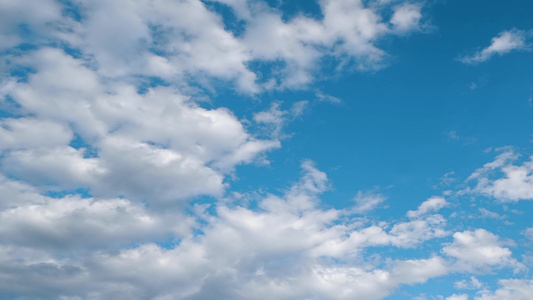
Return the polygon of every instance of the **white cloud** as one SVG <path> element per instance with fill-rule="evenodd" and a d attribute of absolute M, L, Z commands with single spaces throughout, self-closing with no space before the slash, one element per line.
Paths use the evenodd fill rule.
<path fill-rule="evenodd" d="M 51 0 L 44 0 L 37 3 L 30 0 L 5 0 L 0 3 L 0 50 L 8 49 L 26 41 L 42 43 L 48 38 L 54 37 L 54 33 L 59 34 L 57 30 L 61 28 L 61 24 L 64 20 L 61 15 L 61 6 L 58 2 Z M 26 25 L 26 30 L 31 33 L 31 38 L 20 34 L 20 24 Z M 32 7 L 32 9 L 27 8 Z"/>
<path fill-rule="evenodd" d="M 467 191 L 493 197 L 503 202 L 514 202 L 522 200 L 529 200 L 533 199 L 533 157 L 519 165 L 512 164 L 520 157 L 511 150 L 508 150 L 497 156 L 493 162 L 487 163 L 484 167 L 477 170 L 471 175 L 468 180 L 476 180 L 476 187 Z"/>
<path fill-rule="evenodd" d="M 459 59 L 464 63 L 473 64 L 483 62 L 491 58 L 495 55 L 503 55 L 515 50 L 523 50 L 528 47 L 527 42 L 528 32 L 521 30 L 514 29 L 502 32 L 497 36 L 493 38 L 491 45 L 477 52 L 470 56 L 466 56 Z"/>
<path fill-rule="evenodd" d="M 365 248 L 379 245 L 413 246 L 414 240 L 433 238 L 418 230 L 426 226 L 433 226 L 429 220 L 414 226 L 398 223 L 387 233 L 377 225 L 359 229 L 357 219 L 340 222 L 345 212 L 333 209 L 323 209 L 318 196 L 329 188 L 327 175 L 314 167 L 312 162 L 304 161 L 302 178 L 281 196 L 267 195 L 257 203 L 259 209 L 218 204 L 215 215 L 202 213 L 206 206 L 197 206 L 193 215 L 179 217 L 173 212 L 167 214 L 147 208 L 124 199 L 80 198 L 76 196 L 57 198 L 42 197 L 37 192 L 29 190 L 25 192 L 29 197 L 28 202 L 5 208 L 0 214 L 1 239 L 0 244 L 0 290 L 28 297 L 61 297 L 103 299 L 151 298 L 206 299 L 300 299 L 318 297 L 326 299 L 353 299 L 378 300 L 390 294 L 401 285 L 422 283 L 431 278 L 448 274 L 447 262 L 439 257 L 393 260 L 388 266 L 380 267 L 353 258 Z M 178 243 L 164 248 L 148 241 L 160 238 L 180 239 Z M 25 188 L 5 180 L 0 189 L 24 192 Z M 350 240 L 342 251 L 335 251 L 338 241 Z M 126 245 L 135 241 L 141 245 L 134 247 L 124 247 L 117 251 L 115 245 Z M 342 264 L 333 263 L 330 258 L 344 260 Z M 409 239 L 401 238 L 402 233 L 410 235 Z M 23 277 L 25 285 L 20 284 Z"/>
<path fill-rule="evenodd" d="M 323 15 L 323 19 L 315 19 L 299 15 L 286 21 L 275 11 L 265 5 L 243 1 L 218 0 L 231 6 L 239 18 L 244 19 L 248 25 L 244 31 L 242 41 L 250 51 L 252 59 L 267 61 L 271 62 L 280 60 L 284 62 L 281 73 L 281 77 L 275 78 L 276 86 L 282 88 L 296 88 L 305 87 L 314 80 L 314 74 L 320 67 L 317 63 L 321 57 L 332 56 L 341 60 L 340 66 L 353 60 L 357 69 L 364 70 L 381 68 L 386 52 L 374 46 L 374 42 L 387 35 L 402 33 L 415 29 L 421 16 L 418 6 L 409 4 L 395 7 L 390 29 L 388 23 L 383 21 L 379 11 L 373 6 L 362 1 L 332 0 L 320 1 L 321 10 Z M 266 86 L 273 88 L 270 80 Z"/>
<path fill-rule="evenodd" d="M 454 239 L 453 243 L 446 246 L 442 249 L 443 253 L 458 260 L 455 266 L 456 269 L 471 272 L 484 272 L 488 271 L 493 267 L 512 267 L 516 271 L 520 270 L 523 266 L 512 258 L 512 253 L 508 248 L 502 247 L 502 243 L 496 235 L 483 229 L 478 229 L 474 231 L 457 232 L 453 235 Z"/>
<path fill-rule="evenodd" d="M 405 3 L 394 7 L 394 13 L 390 21 L 393 26 L 394 30 L 395 30 L 401 33 L 405 33 L 411 31 L 419 29 L 419 23 L 422 17 L 422 15 L 420 11 L 421 7 L 417 5 L 408 3 Z"/>
<path fill-rule="evenodd" d="M 435 196 L 430 198 L 421 204 L 416 211 L 408 211 L 407 216 L 410 218 L 416 218 L 422 215 L 424 215 L 431 212 L 435 212 L 448 205 L 448 203 L 443 197 Z"/>
<path fill-rule="evenodd" d="M 280 147 L 285 124 L 303 114 L 309 102 L 299 100 L 284 110 L 276 102 L 267 111 L 251 113 L 253 122 L 242 121 L 229 109 L 198 101 L 203 92 L 219 84 L 234 86 L 239 92 L 251 94 L 278 88 L 303 88 L 313 82 L 322 58 L 334 58 L 340 69 L 352 65 L 361 70 L 380 68 L 387 53 L 376 46 L 382 38 L 420 29 L 421 7 L 410 3 L 378 8 L 368 1 L 320 0 L 321 19 L 298 15 L 287 20 L 277 10 L 242 0 L 222 0 L 233 8 L 243 23 L 242 32 L 235 33 L 225 28 L 221 15 L 208 9 L 204 1 L 72 1 L 80 10 L 80 19 L 69 17 L 59 2 L 45 1 L 35 3 L 7 0 L 0 3 L 0 49 L 7 49 L 29 40 L 13 33 L 20 22 L 26 24 L 36 47 L 9 54 L 10 66 L 31 69 L 26 78 L 5 77 L 0 84 L 0 95 L 15 102 L 15 116 L 0 119 L 0 291 L 25 298 L 50 299 L 352 299 L 376 300 L 388 296 L 403 284 L 419 284 L 450 272 L 450 261 L 436 254 L 418 257 L 415 250 L 401 259 L 365 255 L 368 248 L 416 248 L 428 241 L 449 235 L 446 217 L 436 213 L 448 204 L 444 198 L 434 196 L 406 215 L 410 219 L 379 222 L 353 216 L 377 208 L 387 197 L 374 193 L 358 193 L 353 207 L 335 210 L 319 200 L 330 187 L 327 176 L 310 161 L 302 162 L 302 178 L 279 195 L 262 194 L 249 203 L 213 201 L 208 204 L 189 205 L 190 200 L 203 195 L 223 200 L 233 172 L 238 165 L 266 161 L 265 153 Z M 477 271 L 485 266 L 518 266 L 496 237 L 477 232 L 456 233 L 454 242 L 442 250 L 449 257 L 468 264 Z M 316 92 L 321 101 L 341 102 L 335 97 Z M 268 127 L 262 138 L 257 127 Z M 492 171 L 505 164 L 487 166 Z"/>
<path fill-rule="evenodd" d="M 319 101 L 332 103 L 337 104 L 344 102 L 339 98 L 331 95 L 325 94 L 324 93 L 320 91 L 316 91 L 315 94 Z"/>
<path fill-rule="evenodd" d="M 0 150 L 13 149 L 26 149 L 57 146 L 68 145 L 73 138 L 73 134 L 69 127 L 63 124 L 49 120 L 45 120 L 33 118 L 6 118 L 0 120 Z"/>
<path fill-rule="evenodd" d="M 355 202 L 354 213 L 365 213 L 375 209 L 382 203 L 387 200 L 386 196 L 382 194 L 370 192 L 366 192 L 358 191 L 356 195 L 353 200 Z"/>
<path fill-rule="evenodd" d="M 308 101 L 303 100 L 295 102 L 289 110 L 283 110 L 280 108 L 282 103 L 280 102 L 273 102 L 269 110 L 259 112 L 254 114 L 253 118 L 256 123 L 264 125 L 266 134 L 278 139 L 287 137 L 287 135 L 283 133 L 283 129 L 287 122 L 301 116 L 304 112 L 308 105 Z"/>
<path fill-rule="evenodd" d="M 506 217 L 494 212 L 490 211 L 484 208 L 479 208 L 478 210 L 480 213 L 480 217 L 483 218 L 501 219 L 503 219 Z"/>
<path fill-rule="evenodd" d="M 205 109 L 172 88 L 161 87 L 150 89 L 146 94 L 139 94 L 131 84 L 111 82 L 105 84 L 97 72 L 85 66 L 83 60 L 76 59 L 56 49 L 43 48 L 24 58 L 27 63 L 36 69 L 36 73 L 30 75 L 27 82 L 12 82 L 4 87 L 3 93 L 10 95 L 20 106 L 20 111 L 35 117 L 3 120 L 4 146 L 10 148 L 4 153 L 2 168 L 4 172 L 33 184 L 59 189 L 88 188 L 98 195 L 108 197 L 126 196 L 131 199 L 146 200 L 154 203 L 180 201 L 199 194 L 221 196 L 226 188 L 224 178 L 238 164 L 251 162 L 262 153 L 281 146 L 276 137 L 270 140 L 260 140 L 247 133 L 242 123 L 226 108 Z M 73 132 L 79 135 L 89 149 L 68 147 L 73 137 Z M 40 129 L 27 132 L 36 126 Z"/>
<path fill-rule="evenodd" d="M 0 232 L 3 242 L 13 246 L 29 247 L 61 253 L 74 251 L 79 252 L 89 251 L 95 249 L 111 249 L 117 247 L 126 246 L 131 243 L 142 243 L 157 240 L 163 240 L 171 236 L 179 236 L 180 232 L 185 232 L 188 220 L 176 213 L 171 216 L 155 215 L 144 210 L 142 206 L 135 205 L 125 199 L 112 199 L 106 200 L 84 199 L 74 196 L 59 199 L 47 198 L 45 203 L 21 206 L 4 210 L 0 213 L 1 225 Z M 177 218 L 181 219 L 180 225 L 173 222 Z"/>
<path fill-rule="evenodd" d="M 0 177 L 0 208 L 4 209 L 30 203 L 43 203 L 47 200 L 44 196 L 40 195 L 38 190 L 34 187 L 26 183 L 7 178 L 2 174 Z"/>
<path fill-rule="evenodd" d="M 426 282 L 430 278 L 444 275 L 448 273 L 448 269 L 443 259 L 439 257 L 433 257 L 433 258 L 421 260 L 409 260 L 398 262 L 395 266 L 393 270 L 393 276 L 404 277 L 400 280 L 411 284 L 415 283 L 419 283 Z"/>
<path fill-rule="evenodd" d="M 532 241 L 533 241 L 533 228 L 528 228 L 526 229 L 521 233 L 525 236 L 525 237 Z"/>
<path fill-rule="evenodd" d="M 476 278 L 477 277 L 471 276 L 469 281 L 466 280 L 458 281 L 454 283 L 454 287 L 457 289 L 478 289 L 482 288 L 483 284 Z"/>
<path fill-rule="evenodd" d="M 531 299 L 531 295 L 533 294 L 533 282 L 530 280 L 509 279 L 507 280 L 499 280 L 499 284 L 503 287 L 493 292 L 485 291 L 481 292 L 481 295 L 474 298 L 476 300 L 526 300 Z"/>
<path fill-rule="evenodd" d="M 90 56 L 98 66 L 98 73 L 106 77 L 129 77 L 137 75 L 154 76 L 169 80 L 184 79 L 190 75 L 197 77 L 208 76 L 235 81 L 237 87 L 244 92 L 251 93 L 257 92 L 256 75 L 244 66 L 250 59 L 250 51 L 229 32 L 225 30 L 220 16 L 208 10 L 203 2 L 196 0 L 170 2 L 157 0 L 149 3 L 144 1 L 131 1 L 120 3 L 105 1 L 79 1 L 78 5 L 82 5 L 85 16 L 75 28 L 74 35 L 68 40 L 77 48 L 83 49 L 84 53 Z"/>
<path fill-rule="evenodd" d="M 122 3 L 80 0 L 70 3 L 82 13 L 79 19 L 62 14 L 63 7 L 58 2 L 48 1 L 39 1 L 39 6 L 27 13 L 24 9 L 30 5 L 24 1 L 4 1 L 0 10 L 5 14 L 2 18 L 1 48 L 13 47 L 23 42 L 16 30 L 20 23 L 26 24 L 33 33 L 32 42 L 37 44 L 64 43 L 80 52 L 81 56 L 103 77 L 139 82 L 139 77 L 155 77 L 176 85 L 182 85 L 191 78 L 205 87 L 211 87 L 211 79 L 215 78 L 230 82 L 241 92 L 252 94 L 271 88 L 304 88 L 315 80 L 315 72 L 320 69 L 319 60 L 323 57 L 335 57 L 340 66 L 351 60 L 359 70 L 376 69 L 383 65 L 381 61 L 386 55 L 385 51 L 376 47 L 375 42 L 387 35 L 391 35 L 415 29 L 421 16 L 418 5 L 408 4 L 396 6 L 390 24 L 383 19 L 379 10 L 361 1 L 334 0 L 320 1 L 323 19 L 319 20 L 299 15 L 289 20 L 283 20 L 279 12 L 257 2 L 239 1 L 218 1 L 230 6 L 246 24 L 238 35 L 226 29 L 221 16 L 216 12 L 209 10 L 204 2 L 197 0 L 170 2 L 159 0 L 149 2 L 143 1 L 130 1 Z M 272 72 L 263 73 L 249 68 L 251 62 L 265 63 Z"/>
<path fill-rule="evenodd" d="M 459 295 L 453 294 L 453 295 L 446 298 L 446 300 L 468 300 L 468 295 L 464 294 Z"/>
<path fill-rule="evenodd" d="M 379 225 L 374 225 L 348 233 L 346 237 L 333 239 L 317 247 L 313 252 L 316 255 L 325 255 L 340 258 L 352 252 L 358 253 L 362 249 L 366 247 L 393 246 L 403 248 L 415 248 L 425 241 L 446 236 L 448 233 L 444 228 L 446 224 L 446 220 L 440 215 L 434 214 L 432 215 L 426 215 L 411 221 L 396 223 L 387 231 L 388 224 L 384 223 Z"/>

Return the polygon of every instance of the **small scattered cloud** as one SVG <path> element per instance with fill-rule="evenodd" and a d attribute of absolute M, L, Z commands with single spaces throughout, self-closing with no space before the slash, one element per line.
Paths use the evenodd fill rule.
<path fill-rule="evenodd" d="M 281 109 L 282 102 L 273 102 L 268 110 L 263 111 L 253 114 L 253 120 L 257 123 L 264 126 L 264 133 L 270 136 L 275 139 L 281 139 L 289 137 L 290 135 L 284 133 L 283 130 L 287 123 L 301 116 L 305 111 L 308 107 L 309 102 L 304 100 L 293 103 L 290 109 L 286 110 Z"/>
<path fill-rule="evenodd" d="M 470 280 L 466 280 L 458 281 L 454 283 L 454 287 L 457 289 L 461 289 L 461 290 L 465 289 L 470 290 L 478 289 L 482 288 L 483 284 L 474 276 L 472 276 L 468 279 Z"/>
<path fill-rule="evenodd" d="M 421 204 L 416 211 L 408 211 L 407 216 L 410 218 L 416 218 L 431 212 L 436 212 L 438 211 L 449 204 L 443 197 L 435 196 L 430 198 Z"/>
<path fill-rule="evenodd" d="M 513 29 L 511 30 L 502 32 L 497 36 L 492 39 L 491 45 L 470 55 L 459 58 L 460 61 L 466 64 L 474 64 L 483 62 L 488 60 L 495 55 L 503 55 L 508 53 L 512 51 L 524 50 L 528 48 L 527 40 L 530 34 L 523 30 Z"/>
<path fill-rule="evenodd" d="M 533 241 L 533 228 L 528 228 L 523 231 L 522 230 L 522 235 L 523 235 L 531 241 Z"/>
<path fill-rule="evenodd" d="M 393 26 L 393 30 L 399 33 L 406 33 L 412 31 L 420 30 L 420 21 L 422 17 L 421 11 L 421 7 L 418 5 L 409 3 L 405 3 L 394 7 L 394 12 L 390 22 Z"/>
<path fill-rule="evenodd" d="M 450 140 L 456 141 L 460 141 L 467 145 L 468 144 L 472 144 L 476 142 L 478 140 L 474 137 L 471 137 L 460 135 L 457 130 L 451 130 L 446 133 L 447 138 Z"/>
<path fill-rule="evenodd" d="M 452 130 L 447 133 L 448 138 L 454 140 L 459 140 L 459 137 L 456 130 Z"/>
<path fill-rule="evenodd" d="M 505 216 L 503 216 L 497 213 L 484 208 L 479 208 L 478 210 L 480 214 L 480 218 L 485 218 L 501 220 L 505 218 Z"/>
<path fill-rule="evenodd" d="M 315 95 L 319 101 L 324 102 L 334 103 L 335 104 L 342 103 L 342 99 L 339 98 L 328 94 L 323 93 L 323 92 L 318 90 L 318 91 L 315 92 Z"/>
<path fill-rule="evenodd" d="M 473 81 L 468 84 L 468 88 L 473 91 L 474 90 L 482 88 L 488 84 L 490 79 L 488 75 L 486 74 L 484 74 L 484 75 Z"/>
<path fill-rule="evenodd" d="M 379 207 L 383 203 L 388 199 L 385 195 L 371 191 L 365 192 L 359 190 L 353 200 L 355 203 L 353 210 L 353 212 L 358 213 L 365 213 L 373 210 Z"/>
<path fill-rule="evenodd" d="M 450 187 L 457 179 L 453 176 L 455 176 L 455 172 L 453 171 L 445 173 L 441 178 L 440 178 L 438 183 L 434 185 L 433 186 L 434 189 Z"/>
<path fill-rule="evenodd" d="M 507 149 L 496 157 L 493 161 L 486 164 L 471 174 L 466 181 L 475 181 L 476 185 L 472 188 L 467 188 L 465 192 L 484 195 L 492 197 L 502 202 L 516 202 L 522 200 L 533 200 L 533 155 L 529 160 L 517 165 L 513 163 L 518 160 L 519 156 L 512 149 Z"/>

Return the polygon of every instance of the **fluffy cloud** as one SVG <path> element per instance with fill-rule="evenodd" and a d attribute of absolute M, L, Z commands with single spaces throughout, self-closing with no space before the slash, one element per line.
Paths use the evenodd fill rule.
<path fill-rule="evenodd" d="M 503 55 L 515 50 L 522 50 L 526 48 L 527 44 L 528 32 L 521 30 L 514 29 L 512 30 L 502 32 L 497 36 L 493 38 L 491 45 L 469 56 L 465 56 L 460 59 L 463 63 L 472 64 L 483 62 L 491 58 L 495 55 Z"/>
<path fill-rule="evenodd" d="M 166 202 L 184 199 L 202 194 L 221 196 L 225 188 L 224 175 L 232 171 L 236 164 L 252 162 L 257 155 L 271 149 L 279 147 L 279 140 L 259 140 L 250 135 L 240 121 L 227 108 L 204 109 L 172 88 L 161 87 L 152 89 L 144 94 L 139 94 L 132 85 L 120 83 L 103 83 L 98 74 L 76 59 L 57 49 L 44 48 L 31 54 L 26 60 L 37 71 L 30 75 L 27 82 L 12 82 L 4 86 L 4 92 L 20 105 L 19 112 L 35 117 L 3 120 L 3 137 L 5 150 L 2 168 L 5 173 L 38 185 L 54 186 L 58 189 L 88 188 L 98 195 L 112 197 L 124 195 L 134 199 Z M 73 131 L 83 141 L 82 145 L 75 148 L 70 144 L 74 139 Z"/>
<path fill-rule="evenodd" d="M 434 196 L 424 202 L 420 205 L 416 211 L 409 211 L 407 214 L 408 217 L 413 218 L 419 217 L 419 216 L 427 214 L 429 212 L 433 212 L 438 211 L 442 208 L 449 204 L 447 202 L 443 197 Z"/>
<path fill-rule="evenodd" d="M 420 10 L 420 6 L 412 4 L 406 3 L 405 4 L 399 5 L 394 8 L 394 13 L 390 21 L 393 26 L 394 30 L 402 33 L 411 31 L 419 29 L 419 23 L 422 17 Z"/>
<path fill-rule="evenodd" d="M 497 236 L 483 229 L 478 229 L 474 231 L 457 232 L 453 235 L 454 241 L 442 249 L 443 253 L 458 260 L 456 266 L 457 269 L 471 272 L 490 270 L 490 267 L 503 267 L 507 266 L 512 267 L 516 270 L 520 270 L 523 266 L 511 257 L 512 253 L 508 248 L 502 247 L 502 243 Z"/>
<path fill-rule="evenodd" d="M 204 2 L 197 0 L 173 2 L 161 1 L 130 1 L 120 2 L 75 0 L 70 2 L 41 1 L 36 9 L 29 14 L 22 13 L 25 1 L 6 1 L 2 10 L 6 16 L 3 20 L 3 47 L 10 48 L 25 41 L 16 30 L 21 24 L 28 27 L 31 34 L 26 37 L 32 43 L 42 45 L 53 43 L 65 44 L 80 55 L 103 77 L 132 81 L 137 81 L 154 77 L 171 84 L 182 85 L 190 78 L 205 87 L 211 87 L 211 79 L 215 78 L 233 82 L 239 91 L 253 94 L 270 88 L 301 88 L 314 81 L 314 72 L 320 68 L 318 61 L 324 57 L 334 57 L 342 66 L 351 61 L 359 70 L 380 68 L 386 52 L 373 44 L 388 35 L 401 34 L 418 29 L 418 23 L 422 17 L 419 6 L 411 4 L 377 7 L 361 1 L 336 0 L 320 1 L 323 18 L 319 19 L 298 15 L 288 20 L 283 19 L 280 13 L 261 2 L 247 1 L 217 1 L 231 7 L 236 14 L 236 22 L 245 21 L 245 27 L 235 31 L 228 30 L 219 14 L 209 9 Z M 393 14 L 389 22 L 381 15 L 392 9 Z M 250 68 L 253 63 L 265 66 L 267 71 Z"/>
<path fill-rule="evenodd" d="M 476 180 L 476 186 L 468 191 L 493 197 L 503 202 L 515 202 L 521 200 L 528 200 L 533 199 L 533 160 L 526 161 L 519 165 L 512 164 L 520 157 L 511 150 L 507 150 L 496 157 L 494 161 L 484 165 L 484 167 L 477 170 L 469 177 L 469 181 Z"/>
<path fill-rule="evenodd" d="M 7 293 L 30 297 L 61 297 L 103 299 L 113 298 L 202 299 L 216 297 L 220 299 L 288 299 L 316 297 L 331 299 L 381 299 L 403 284 L 417 284 L 448 273 L 447 261 L 437 256 L 431 258 L 396 260 L 383 267 L 360 261 L 358 254 L 366 248 L 385 245 L 412 246 L 413 242 L 399 236 L 408 233 L 411 240 L 426 239 L 425 232 L 399 222 L 387 233 L 375 226 L 360 228 L 356 220 L 340 222 L 343 212 L 335 209 L 322 210 L 319 197 L 329 186 L 326 174 L 315 168 L 311 161 L 302 163 L 303 173 L 301 179 L 280 196 L 267 195 L 257 203 L 259 210 L 241 206 L 216 205 L 216 215 L 202 213 L 207 207 L 198 207 L 190 217 L 158 212 L 122 199 L 100 199 L 71 196 L 60 198 L 43 197 L 30 190 L 30 203 L 4 209 L 0 215 L 0 264 L 1 290 Z M 174 238 L 176 242 L 164 247 L 149 242 L 149 240 Z M 350 246 L 340 251 L 332 251 L 341 240 L 350 240 Z M 137 247 L 127 247 L 133 241 L 143 243 Z M 343 260 L 343 264 L 334 263 L 331 258 Z M 24 285 L 19 284 L 24 277 Z M 116 251 L 118 245 L 123 249 Z"/>

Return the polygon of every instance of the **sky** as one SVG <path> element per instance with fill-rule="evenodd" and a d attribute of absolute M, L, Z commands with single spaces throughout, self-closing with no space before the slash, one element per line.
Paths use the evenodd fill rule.
<path fill-rule="evenodd" d="M 533 225 L 531 221 L 533 190 L 533 2 L 524 0 L 73 0 L 1 0 L 0 13 L 0 299 L 51 299 L 74 300 L 122 299 L 193 300 L 204 299 L 357 300 L 529 300 L 533 294 Z"/>

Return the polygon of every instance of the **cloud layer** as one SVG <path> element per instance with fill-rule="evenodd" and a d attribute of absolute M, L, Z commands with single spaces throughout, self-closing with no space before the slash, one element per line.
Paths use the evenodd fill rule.
<path fill-rule="evenodd" d="M 356 193 L 351 205 L 336 208 L 323 197 L 334 185 L 312 160 L 301 161 L 301 176 L 279 184 L 276 191 L 250 190 L 238 193 L 231 189 L 241 165 L 268 166 L 270 153 L 279 149 L 290 136 L 285 127 L 310 109 L 310 100 L 300 99 L 288 104 L 276 100 L 259 110 L 256 106 L 239 114 L 213 100 L 219 91 L 230 91 L 230 96 L 245 95 L 258 104 L 265 92 L 311 89 L 311 84 L 342 71 L 375 71 L 389 64 L 387 41 L 425 31 L 422 2 L 404 1 L 320 0 L 317 12 L 288 15 L 263 1 L 232 0 L 132 1 L 53 1 L 6 0 L 0 3 L 0 298 L 37 299 L 338 299 L 376 300 L 386 298 L 402 287 L 426 283 L 438 277 L 472 273 L 484 274 L 503 269 L 519 274 L 527 268 L 513 252 L 512 243 L 492 231 L 450 224 L 461 196 L 491 197 L 505 203 L 533 199 L 532 163 L 507 150 L 473 173 L 461 188 L 444 195 L 431 195 L 404 206 L 375 190 Z M 457 288 L 479 290 L 475 299 L 525 299 L 533 284 L 528 280 L 502 279 L 494 292 L 472 277 L 470 281 L 458 281 Z M 469 63 L 484 61 L 497 54 L 526 48 L 525 32 L 514 30 L 501 33 L 489 47 L 463 60 Z M 371 217 L 375 210 L 393 206 L 400 216 Z M 315 90 L 318 101 L 341 104 L 342 100 Z M 454 294 L 445 299 L 468 299 L 466 294 Z M 326 64 L 331 74 L 322 75 Z M 487 216 L 491 211 L 480 208 Z"/>

